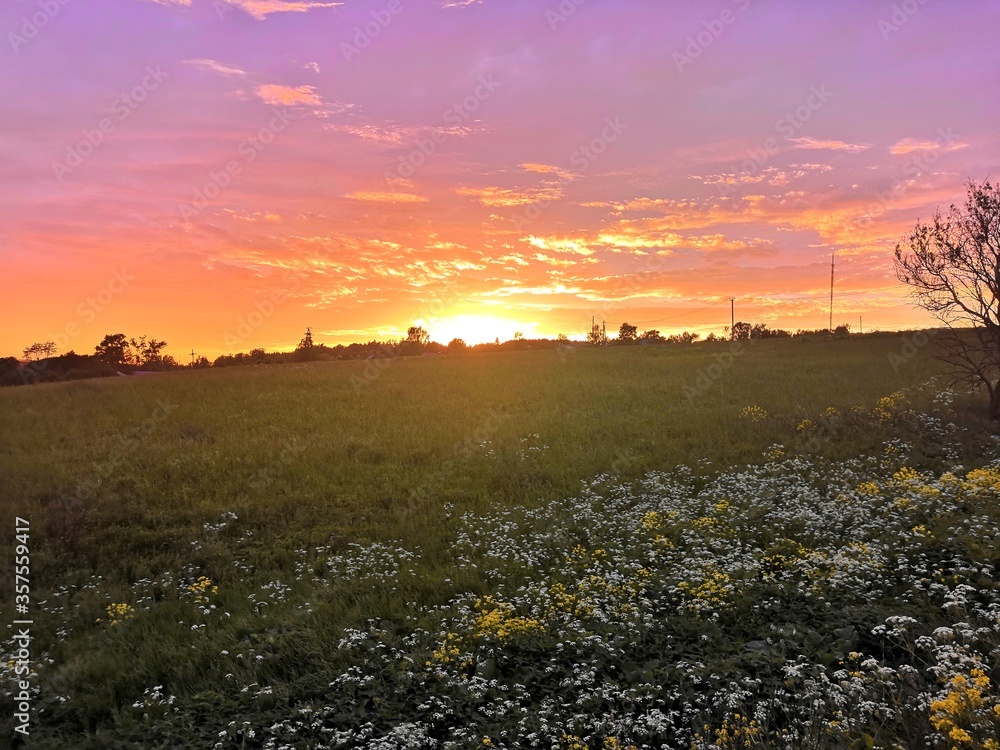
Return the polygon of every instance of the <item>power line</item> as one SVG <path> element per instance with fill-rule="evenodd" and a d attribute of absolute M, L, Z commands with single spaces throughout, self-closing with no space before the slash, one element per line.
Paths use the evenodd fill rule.
<path fill-rule="evenodd" d="M 874 294 L 882 291 L 886 291 L 896 288 L 894 287 L 885 287 L 881 288 L 872 290 L 861 290 L 849 292 L 840 292 L 840 296 L 854 296 L 864 294 Z"/>

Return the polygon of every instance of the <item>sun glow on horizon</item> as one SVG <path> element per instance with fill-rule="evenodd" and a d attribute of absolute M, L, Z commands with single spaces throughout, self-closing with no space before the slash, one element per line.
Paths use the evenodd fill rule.
<path fill-rule="evenodd" d="M 498 339 L 502 342 L 514 339 L 516 333 L 521 333 L 526 338 L 537 337 L 537 323 L 526 323 L 494 316 L 476 315 L 458 315 L 449 317 L 432 319 L 420 323 L 428 332 L 432 341 L 446 344 L 456 338 L 461 339 L 468 345 L 491 343 Z"/>

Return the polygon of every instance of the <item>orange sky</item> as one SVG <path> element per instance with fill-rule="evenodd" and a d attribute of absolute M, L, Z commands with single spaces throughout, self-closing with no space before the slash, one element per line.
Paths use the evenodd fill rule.
<path fill-rule="evenodd" d="M 458 0 L 324 3 L 277 0 L 101 0 L 61 5 L 39 25 L 37 2 L 9 3 L 0 14 L 8 43 L 2 100 L 0 238 L 1 355 L 17 355 L 32 342 L 54 340 L 62 351 L 90 352 L 106 332 L 166 339 L 174 357 L 293 347 L 307 326 L 326 344 L 396 338 L 420 323 L 439 341 L 586 334 L 592 316 L 645 329 L 722 333 L 734 295 L 739 319 L 792 329 L 827 325 L 830 254 L 838 255 L 834 322 L 884 329 L 928 324 L 892 276 L 891 247 L 918 220 L 963 198 L 965 181 L 998 175 L 998 5 L 984 2 L 915 4 L 912 13 L 858 0 L 804 4 L 723 0 L 712 3 Z"/>

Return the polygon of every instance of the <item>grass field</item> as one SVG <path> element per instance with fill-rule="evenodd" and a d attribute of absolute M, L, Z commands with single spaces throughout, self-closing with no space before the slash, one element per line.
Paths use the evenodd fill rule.
<path fill-rule="evenodd" d="M 998 597 L 992 586 L 998 476 L 989 466 L 999 454 L 976 397 L 947 390 L 929 350 L 911 350 L 902 336 L 645 347 L 535 351 L 409 359 L 236 368 L 0 389 L 0 461 L 6 541 L 13 538 L 15 515 L 30 521 L 33 694 L 30 747 L 687 747 L 962 747 L 979 747 L 1000 725 L 990 682 L 998 677 Z M 4 580 L 14 580 L 13 545 L 4 547 Z M 10 591 L 0 604 L 4 622 L 14 620 Z M 964 595 L 962 616 L 946 603 Z M 976 632 L 954 635 L 959 620 Z"/>

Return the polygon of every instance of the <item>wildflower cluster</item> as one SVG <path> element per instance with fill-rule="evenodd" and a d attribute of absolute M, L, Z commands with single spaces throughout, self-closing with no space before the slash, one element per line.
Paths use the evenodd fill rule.
<path fill-rule="evenodd" d="M 901 392 L 896 392 L 890 395 L 880 398 L 872 409 L 872 414 L 881 421 L 886 422 L 891 421 L 903 411 L 904 411 L 907 403 L 907 398 L 905 394 Z"/>
<path fill-rule="evenodd" d="M 485 597 L 475 605 L 479 612 L 474 623 L 474 631 L 477 635 L 488 638 L 493 638 L 503 643 L 525 635 L 539 634 L 545 630 L 540 621 L 534 618 L 516 616 L 514 605 L 504 602 L 495 602 L 492 597 Z"/>
<path fill-rule="evenodd" d="M 763 732 L 755 719 L 743 715 L 737 712 L 730 716 L 724 717 L 720 726 L 714 729 L 708 724 L 703 725 L 701 732 L 696 732 L 691 746 L 692 750 L 741 750 L 751 748 L 760 747 Z"/>
<path fill-rule="evenodd" d="M 213 584 L 212 580 L 205 576 L 200 576 L 195 582 L 187 586 L 186 590 L 193 595 L 194 600 L 196 604 L 208 604 L 210 601 L 210 595 L 218 594 L 218 586 Z"/>
<path fill-rule="evenodd" d="M 684 466 L 627 483 L 606 475 L 584 485 L 576 496 L 530 506 L 501 506 L 455 518 L 453 544 L 432 563 L 476 583 L 441 596 L 433 608 L 413 603 L 404 616 L 380 611 L 384 592 L 423 583 L 413 571 L 421 552 L 398 543 L 311 547 L 293 552 L 294 579 L 245 581 L 261 609 L 298 606 L 307 585 L 319 607 L 293 611 L 304 627 L 331 632 L 322 607 L 349 585 L 374 619 L 329 641 L 329 652 L 301 651 L 307 674 L 300 692 L 276 686 L 277 652 L 296 649 L 299 633 L 268 625 L 266 632 L 231 632 L 233 644 L 210 655 L 223 683 L 216 698 L 227 706 L 225 721 L 205 717 L 203 700 L 173 699 L 159 687 L 125 703 L 126 720 L 200 733 L 198 747 L 333 748 L 458 750 L 469 747 L 595 750 L 778 750 L 924 747 L 933 750 L 1000 750 L 1000 592 L 994 567 L 1000 542 L 1000 458 L 972 471 L 950 462 L 945 472 L 911 460 L 911 446 L 894 438 L 872 454 L 831 463 L 773 446 L 758 465 L 709 473 Z M 194 568 L 180 571 L 175 588 L 206 612 L 214 606 L 217 584 Z M 129 605 L 114 605 L 107 615 L 120 622 L 135 614 Z M 906 402 L 894 396 L 879 408 L 897 415 Z M 853 415 L 829 412 L 822 419 L 848 421 Z"/>
<path fill-rule="evenodd" d="M 106 606 L 105 610 L 106 614 L 106 618 L 97 618 L 96 623 L 104 622 L 110 627 L 117 626 L 128 620 L 133 619 L 135 615 L 135 611 L 134 607 L 126 603 L 113 603 Z"/>
<path fill-rule="evenodd" d="M 310 581 L 327 587 L 347 581 L 366 581 L 374 583 L 394 582 L 404 577 L 414 576 L 413 564 L 421 558 L 419 549 L 412 550 L 399 546 L 375 542 L 367 545 L 349 543 L 342 552 L 334 553 L 330 546 L 317 547 L 311 550 L 302 549 L 297 551 L 301 561 L 296 563 L 296 571 L 301 576 L 311 575 Z"/>
<path fill-rule="evenodd" d="M 767 412 L 761 407 L 757 405 L 748 405 L 741 410 L 739 418 L 753 422 L 763 421 L 767 416 Z"/>
<path fill-rule="evenodd" d="M 909 447 L 894 443 L 892 452 L 828 465 L 792 456 L 695 482 L 689 469 L 650 474 L 632 486 L 599 477 L 578 496 L 533 508 L 501 508 L 487 515 L 464 515 L 454 554 L 460 564 L 477 569 L 494 590 L 488 595 L 462 595 L 430 614 L 441 626 L 402 634 L 375 623 L 341 642 L 357 663 L 335 679 L 326 705 L 310 712 L 311 731 L 344 747 L 693 748 L 700 750 L 822 747 L 840 750 L 867 746 L 866 735 L 890 749 L 918 725 L 937 733 L 919 741 L 950 748 L 968 733 L 972 747 L 986 747 L 996 702 L 985 663 L 1000 651 L 1000 598 L 989 562 L 970 555 L 1000 541 L 1000 513 L 995 512 L 1000 476 L 997 466 L 933 474 L 902 465 Z M 386 706 L 379 721 L 354 720 L 363 695 Z M 936 539 L 960 536 L 971 547 L 942 548 Z M 938 674 L 951 669 L 945 693 Z M 966 682 L 952 680 L 961 665 Z M 258 727 L 264 738 L 278 730 Z"/>
<path fill-rule="evenodd" d="M 974 667 L 966 674 L 956 674 L 948 681 L 944 695 L 930 704 L 931 724 L 943 737 L 949 748 L 959 750 L 970 747 L 978 747 L 984 750 L 1000 750 L 1000 703 L 998 696 L 990 694 L 991 680 L 981 667 Z"/>
<path fill-rule="evenodd" d="M 213 602 L 212 597 L 218 593 L 218 586 L 207 576 L 201 575 L 196 580 L 189 584 L 183 586 L 181 590 L 181 596 L 192 599 L 197 610 L 203 615 L 209 615 L 217 610 L 217 605 Z M 191 626 L 194 628 L 204 627 L 203 626 Z"/>

